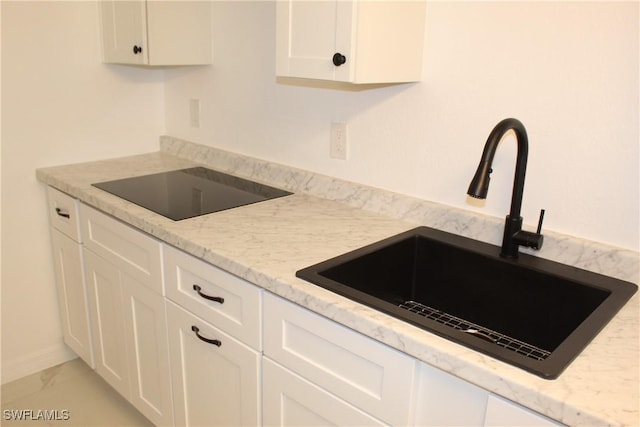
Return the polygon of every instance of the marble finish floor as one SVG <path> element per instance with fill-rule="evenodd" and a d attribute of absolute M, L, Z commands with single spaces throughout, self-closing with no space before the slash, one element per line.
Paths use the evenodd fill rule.
<path fill-rule="evenodd" d="M 7 426 L 153 426 L 150 422 L 94 372 L 79 358 L 3 385 L 1 389 L 1 401 L 2 415 L 0 425 Z"/>

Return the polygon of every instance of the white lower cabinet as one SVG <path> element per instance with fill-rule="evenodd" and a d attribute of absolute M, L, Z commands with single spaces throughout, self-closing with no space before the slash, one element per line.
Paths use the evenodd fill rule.
<path fill-rule="evenodd" d="M 513 427 L 520 426 L 559 427 L 561 424 L 508 400 L 498 397 L 483 389 L 445 372 L 420 362 L 418 372 L 418 384 L 416 397 L 414 425 L 427 426 L 465 426 L 490 427 L 505 426 Z"/>
<path fill-rule="evenodd" d="M 261 319 L 262 291 L 257 287 L 225 271 L 181 251 L 166 245 L 163 253 L 167 296 L 167 308 L 175 416 L 176 426 L 261 426 L 261 401 L 260 397 L 261 363 Z"/>
<path fill-rule="evenodd" d="M 260 353 L 243 344 L 225 333 L 171 302 L 167 300 L 167 310 L 171 357 L 171 370 L 174 388 L 175 424 L 181 426 L 261 426 L 260 391 Z"/>
<path fill-rule="evenodd" d="M 281 298 L 265 292 L 264 297 L 264 355 L 268 357 L 336 398 L 385 423 L 393 425 L 410 425 L 413 397 L 416 360 L 407 355 Z M 320 414 L 333 410 L 319 403 L 306 409 Z M 264 380 L 263 385 L 265 394 L 273 387 Z"/>
<path fill-rule="evenodd" d="M 83 273 L 83 264 L 82 245 L 74 241 L 56 229 L 52 229 L 51 233 L 54 258 L 54 265 L 63 332 L 64 342 L 91 367 L 95 368 L 92 345 L 89 316 L 88 300 Z"/>
<path fill-rule="evenodd" d="M 167 298 L 236 339 L 257 350 L 261 350 L 261 340 L 262 292 L 258 287 L 227 272 L 166 244 L 163 253 Z"/>
<path fill-rule="evenodd" d="M 47 192 L 49 219 L 51 234 L 56 287 L 61 318 L 63 337 L 65 343 L 91 367 L 95 367 L 93 355 L 89 310 L 86 286 L 84 278 L 84 266 L 79 216 L 79 202 L 72 197 L 49 186 Z"/>
<path fill-rule="evenodd" d="M 165 305 L 162 293 L 161 244 L 154 239 L 94 209 L 81 205 L 85 244 L 84 252 L 86 281 L 89 299 L 96 370 L 102 377 L 155 425 L 174 425 Z"/>
<path fill-rule="evenodd" d="M 484 425 L 488 427 L 506 426 L 541 427 L 559 427 L 564 425 L 512 402 L 493 395 L 489 395 L 487 403 L 486 415 Z"/>
<path fill-rule="evenodd" d="M 122 295 L 122 285 L 118 269 L 112 264 L 90 251 L 85 249 L 85 267 L 88 292 L 89 296 L 95 358 L 96 372 L 123 396 L 128 399 L 130 398 L 130 388 L 128 360 L 126 345 L 124 315 Z"/>
<path fill-rule="evenodd" d="M 561 426 L 557 422 L 420 361 L 269 292 L 157 240 L 54 189 L 48 189 L 56 276 L 65 342 L 155 425 L 196 426 L 317 426 L 321 425 L 522 426 Z"/>
<path fill-rule="evenodd" d="M 123 286 L 122 291 L 124 311 L 125 334 L 129 351 L 128 361 L 131 383 L 131 392 L 130 401 L 150 420 L 156 425 L 168 426 L 173 424 L 173 411 L 166 315 L 164 298 L 123 274 L 122 279 Z"/>
<path fill-rule="evenodd" d="M 381 426 L 386 424 L 294 373 L 265 357 L 263 361 L 263 426 Z"/>
<path fill-rule="evenodd" d="M 556 422 L 507 400 L 494 396 L 486 390 L 413 358 L 279 297 L 265 292 L 263 325 L 264 329 L 263 404 L 265 425 L 289 426 L 306 425 L 385 425 L 448 426 L 561 426 Z"/>
<path fill-rule="evenodd" d="M 166 318 L 163 297 L 153 292 L 121 271 L 113 264 L 90 251 L 85 249 L 85 262 L 91 309 L 97 373 L 101 376 L 144 415 L 156 425 L 173 425 L 173 417 Z"/>
<path fill-rule="evenodd" d="M 487 391 L 423 362 L 419 362 L 417 378 L 417 386 L 414 424 L 422 426 L 483 426 L 484 424 L 488 393 Z"/>

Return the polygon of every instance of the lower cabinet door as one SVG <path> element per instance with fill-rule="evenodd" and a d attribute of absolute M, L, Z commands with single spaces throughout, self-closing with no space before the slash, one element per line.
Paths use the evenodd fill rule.
<path fill-rule="evenodd" d="M 260 412 L 260 353 L 243 344 L 175 304 L 167 300 L 167 319 L 168 323 L 175 420 L 175 424 L 181 426 L 254 426 L 261 425 Z"/>
<path fill-rule="evenodd" d="M 488 396 L 489 392 L 468 382 L 427 364 L 423 362 L 418 362 L 417 386 L 414 409 L 414 424 L 420 426 L 436 426 L 440 427 L 449 426 L 482 427 L 484 423 Z"/>
<path fill-rule="evenodd" d="M 292 427 L 305 426 L 380 426 L 385 424 L 299 376 L 265 357 L 263 361 L 263 420 L 265 426 L 288 426 Z"/>
<path fill-rule="evenodd" d="M 89 306 L 83 271 L 82 246 L 57 230 L 52 228 L 51 232 L 58 297 L 63 329 L 64 342 L 91 367 L 95 369 L 90 328 Z"/>
<path fill-rule="evenodd" d="M 91 319 L 96 371 L 102 378 L 127 399 L 130 400 L 130 387 L 127 357 L 124 315 L 122 300 L 122 286 L 120 278 L 120 273 L 114 265 L 88 250 L 84 249 L 86 283 L 89 297 Z"/>
<path fill-rule="evenodd" d="M 484 426 L 491 427 L 507 426 L 511 427 L 515 426 L 522 427 L 530 426 L 541 427 L 559 427 L 563 425 L 544 416 L 505 399 L 490 394 L 487 401 L 487 406 Z"/>
<path fill-rule="evenodd" d="M 173 425 L 173 409 L 171 387 L 171 380 L 166 318 L 164 298 L 130 277 L 121 273 L 122 289 L 126 335 L 128 343 L 129 363 L 129 370 L 131 374 L 131 403 L 143 414 L 157 426 L 166 426 Z"/>
<path fill-rule="evenodd" d="M 284 299 L 267 292 L 263 296 L 264 308 L 263 326 L 264 355 L 351 405 L 380 420 L 393 425 L 404 426 L 411 424 L 411 403 L 414 398 L 416 360 L 407 355 Z"/>

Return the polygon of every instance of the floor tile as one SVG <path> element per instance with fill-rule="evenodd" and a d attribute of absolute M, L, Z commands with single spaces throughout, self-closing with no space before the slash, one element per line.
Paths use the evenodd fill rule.
<path fill-rule="evenodd" d="M 123 426 L 151 426 L 152 424 L 93 371 L 79 359 L 71 361 L 4 385 L 2 387 L 2 426 Z"/>

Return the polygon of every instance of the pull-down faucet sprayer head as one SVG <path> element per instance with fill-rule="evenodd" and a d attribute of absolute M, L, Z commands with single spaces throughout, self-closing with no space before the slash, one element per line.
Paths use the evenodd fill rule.
<path fill-rule="evenodd" d="M 467 193 L 469 196 L 480 199 L 485 199 L 487 196 L 493 160 L 499 144 L 505 133 L 511 130 L 515 131 L 518 146 L 517 165 L 513 200 L 517 205 L 511 213 L 519 216 L 527 160 L 528 148 L 528 140 L 526 131 L 523 124 L 516 119 L 510 118 L 502 121 L 496 125 L 490 134 L 485 144 L 479 164 L 475 174 L 469 186 Z"/>
<path fill-rule="evenodd" d="M 468 189 L 467 194 L 472 197 L 480 199 L 486 199 L 488 192 L 489 185 L 490 181 L 490 175 L 492 171 L 491 164 L 487 161 L 481 161 L 471 182 Z"/>

